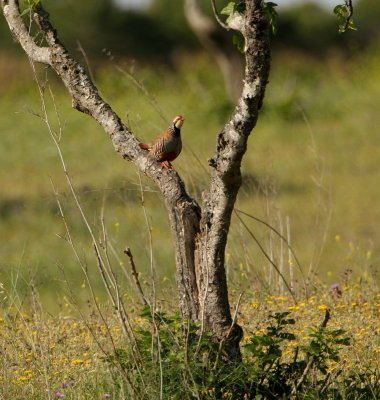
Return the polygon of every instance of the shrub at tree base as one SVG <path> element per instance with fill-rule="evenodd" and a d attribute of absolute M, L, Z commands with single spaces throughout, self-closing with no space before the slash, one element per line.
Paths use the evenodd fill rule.
<path fill-rule="evenodd" d="M 244 359 L 241 364 L 235 364 L 227 361 L 223 356 L 223 346 L 212 340 L 212 333 L 204 332 L 199 336 L 202 326 L 195 324 L 183 325 L 179 316 L 166 316 L 160 313 L 152 314 L 147 306 L 141 315 L 148 323 L 146 328 L 138 328 L 135 348 L 121 347 L 104 359 L 110 365 L 118 365 L 129 373 L 138 394 L 148 390 L 148 397 L 152 399 L 160 386 L 163 398 L 172 399 L 182 398 L 223 399 L 279 399 L 286 398 L 309 399 L 348 399 L 371 398 L 376 393 L 380 394 L 379 373 L 371 370 L 344 373 L 345 365 L 339 354 L 341 348 L 352 345 L 350 338 L 343 329 L 329 329 L 325 326 L 329 318 L 329 311 L 326 309 L 325 325 L 311 328 L 307 344 L 293 346 L 293 354 L 285 357 L 284 350 L 297 341 L 297 335 L 290 330 L 296 323 L 290 312 L 277 312 L 268 316 L 271 322 L 262 333 L 250 337 L 243 348 Z M 136 366 L 136 358 L 140 357 L 141 369 Z M 119 375 L 119 370 L 114 370 L 115 378 Z M 143 386 L 149 381 L 148 388 Z"/>

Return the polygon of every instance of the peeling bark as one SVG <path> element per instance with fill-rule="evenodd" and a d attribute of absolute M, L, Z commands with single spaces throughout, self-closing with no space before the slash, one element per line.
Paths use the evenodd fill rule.
<path fill-rule="evenodd" d="M 72 58 L 58 38 L 55 29 L 50 23 L 47 13 L 39 2 L 34 11 L 34 16 L 46 42 L 46 47 L 39 47 L 30 36 L 21 18 L 17 0 L 0 0 L 4 15 L 13 34 L 31 60 L 47 64 L 58 74 L 71 96 L 74 108 L 94 118 L 103 128 L 110 138 L 116 151 L 133 163 L 156 183 L 162 194 L 167 208 L 176 254 L 177 281 L 181 311 L 184 318 L 193 321 L 202 319 L 204 328 L 213 332 L 216 338 L 222 345 L 223 352 L 228 359 L 240 360 L 239 342 L 242 336 L 242 328 L 232 321 L 230 310 L 225 269 L 225 249 L 234 205 L 241 183 L 241 161 L 246 151 L 248 138 L 257 120 L 268 78 L 270 62 L 268 30 L 268 23 L 262 10 L 262 0 L 246 0 L 246 10 L 242 32 L 246 40 L 246 63 L 243 90 L 231 119 L 223 128 L 218 136 L 215 154 L 208 162 L 214 169 L 209 188 L 203 193 L 202 208 L 187 193 L 183 182 L 175 170 L 162 170 L 160 164 L 139 148 L 137 139 L 110 106 L 100 96 L 96 88 L 85 72 L 84 68 Z"/>

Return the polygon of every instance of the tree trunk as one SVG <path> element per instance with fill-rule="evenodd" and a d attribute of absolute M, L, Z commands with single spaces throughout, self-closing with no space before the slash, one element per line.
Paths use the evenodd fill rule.
<path fill-rule="evenodd" d="M 234 203 L 241 184 L 241 162 L 247 148 L 247 140 L 257 120 L 268 78 L 270 61 L 268 30 L 268 23 L 262 8 L 262 0 L 246 0 L 246 10 L 244 16 L 238 16 L 243 22 L 240 29 L 246 41 L 246 63 L 243 89 L 232 117 L 218 135 L 215 154 L 209 161 L 210 166 L 214 168 L 209 187 L 203 194 L 202 208 L 187 193 L 183 183 L 175 170 L 162 170 L 160 164 L 139 148 L 138 141 L 108 104 L 100 97 L 96 88 L 86 74 L 83 67 L 72 59 L 57 37 L 56 31 L 50 23 L 48 15 L 39 2 L 34 9 L 34 17 L 45 39 L 46 47 L 39 47 L 34 41 L 21 18 L 17 0 L 0 0 L 4 15 L 15 38 L 21 45 L 31 60 L 48 64 L 57 73 L 71 95 L 74 108 L 91 116 L 101 125 L 110 138 L 116 151 L 133 163 L 157 184 L 163 196 L 168 212 L 176 255 L 177 281 L 181 310 L 183 317 L 192 321 L 201 320 L 205 329 L 213 332 L 215 337 L 223 346 L 224 354 L 228 359 L 240 360 L 239 342 L 242 336 L 242 328 L 232 321 L 229 303 L 225 267 L 225 251 Z"/>
<path fill-rule="evenodd" d="M 200 245 L 201 250 L 200 265 L 199 290 L 201 298 L 201 310 L 204 314 L 206 326 L 216 334 L 219 340 L 224 340 L 229 333 L 231 339 L 226 349 L 231 359 L 239 355 L 239 342 L 242 336 L 242 329 L 236 323 L 231 331 L 232 323 L 228 298 L 225 268 L 225 250 L 232 213 L 237 194 L 241 184 L 241 161 L 246 151 L 248 138 L 257 121 L 259 111 L 261 107 L 269 74 L 270 64 L 269 38 L 268 23 L 261 7 L 261 0 L 246 1 L 246 11 L 244 23 L 244 35 L 246 39 L 246 63 L 244 84 L 241 96 L 231 119 L 222 130 L 218 137 L 215 155 L 209 162 L 215 170 L 208 189 L 203 194 Z"/>

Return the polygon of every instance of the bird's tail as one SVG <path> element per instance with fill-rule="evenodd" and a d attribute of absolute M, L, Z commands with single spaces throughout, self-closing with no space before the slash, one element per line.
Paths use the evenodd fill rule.
<path fill-rule="evenodd" d="M 148 144 L 140 143 L 139 142 L 139 147 L 144 150 L 148 150 L 148 152 L 151 148 Z"/>

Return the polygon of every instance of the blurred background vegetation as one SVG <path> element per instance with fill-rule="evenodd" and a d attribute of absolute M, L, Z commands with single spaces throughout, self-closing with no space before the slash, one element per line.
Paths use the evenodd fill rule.
<path fill-rule="evenodd" d="M 379 100 L 380 96 L 380 2 L 376 0 L 357 0 L 354 18 L 358 31 L 338 34 L 338 23 L 331 10 L 309 3 L 279 9 L 278 34 L 272 38 L 273 48 L 272 70 L 264 107 L 259 123 L 253 134 L 243 168 L 244 182 L 236 207 L 268 222 L 290 239 L 305 274 L 313 284 L 319 279 L 332 283 L 342 280 L 345 274 L 376 274 L 379 260 L 380 178 Z M 45 1 L 61 39 L 75 57 L 89 68 L 102 95 L 131 127 L 139 138 L 149 140 L 165 128 L 173 116 L 180 113 L 187 117 L 183 131 L 184 151 L 175 164 L 192 195 L 200 199 L 210 173 L 207 161 L 213 152 L 216 135 L 233 110 L 214 59 L 200 44 L 186 22 L 181 1 L 155 0 L 142 10 L 122 9 L 109 0 Z M 33 279 L 44 297 L 52 300 L 52 308 L 64 303 L 65 281 L 69 282 L 83 301 L 88 297 L 82 273 L 68 243 L 51 182 L 56 186 L 70 229 L 91 276 L 97 283 L 96 264 L 89 237 L 69 192 L 55 147 L 41 118 L 41 104 L 32 71 L 24 54 L 12 40 L 2 17 L 0 23 L 0 227 L 0 281 L 25 286 Z M 130 246 L 146 286 L 150 288 L 150 229 L 152 234 L 153 260 L 159 294 L 166 293 L 175 287 L 173 247 L 163 203 L 154 186 L 114 152 L 109 140 L 93 120 L 71 109 L 69 98 L 59 81 L 46 69 L 40 68 L 39 77 L 48 79 L 53 91 L 60 118 L 55 115 L 54 105 L 47 94 L 47 104 L 54 127 L 63 126 L 62 149 L 81 202 L 98 237 L 102 236 L 101 219 L 107 228 L 110 256 L 121 279 L 129 264 L 122 253 L 125 246 Z M 277 277 L 250 235 L 238 220 L 234 218 L 227 256 L 228 275 L 233 288 L 250 288 L 281 292 Z M 300 276 L 285 247 L 265 226 L 246 218 L 247 224 L 290 280 L 294 269 L 293 287 L 301 287 Z M 143 190 L 148 219 L 145 223 L 140 191 Z M 219 8 L 227 2 L 218 1 Z"/>

